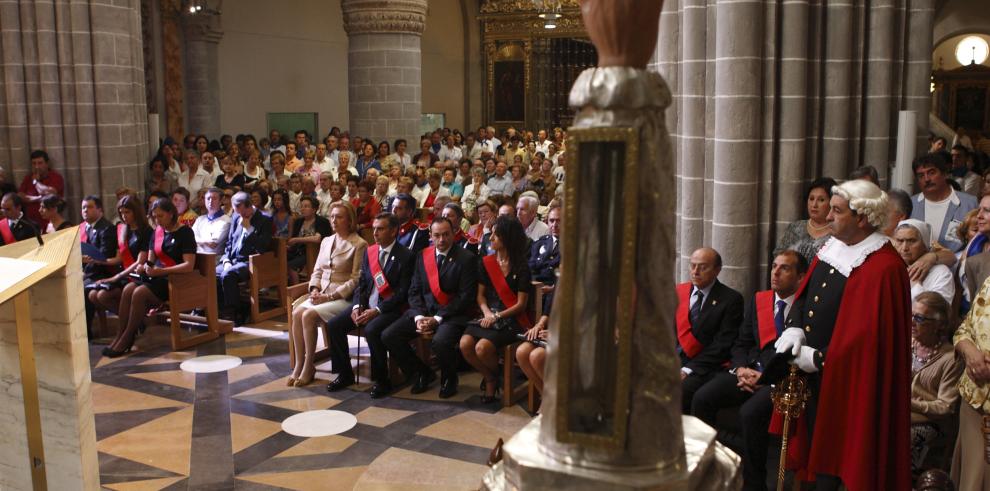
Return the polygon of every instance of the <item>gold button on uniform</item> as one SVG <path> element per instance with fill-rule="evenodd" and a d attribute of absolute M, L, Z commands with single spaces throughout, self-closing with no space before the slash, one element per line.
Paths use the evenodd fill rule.
<path fill-rule="evenodd" d="M 814 311 L 810 311 L 809 309 L 808 316 L 809 318 L 813 318 L 814 316 Z"/>
<path fill-rule="evenodd" d="M 811 332 L 811 327 L 810 325 L 806 325 L 805 327 L 805 331 L 807 332 Z"/>
<path fill-rule="evenodd" d="M 831 270 L 830 268 L 829 274 L 834 274 L 835 270 L 833 267 Z"/>
<path fill-rule="evenodd" d="M 817 296 L 814 296 L 814 302 L 819 302 L 819 296 L 815 295 Z"/>
<path fill-rule="evenodd" d="M 821 286 L 823 288 L 825 288 L 827 284 L 826 282 L 823 282 Z"/>

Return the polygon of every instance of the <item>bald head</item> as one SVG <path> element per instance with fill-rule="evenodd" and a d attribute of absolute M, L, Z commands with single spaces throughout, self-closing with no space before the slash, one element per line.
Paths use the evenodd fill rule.
<path fill-rule="evenodd" d="M 706 288 L 714 282 L 720 272 L 722 265 L 721 257 L 718 252 L 711 248 L 706 247 L 695 250 L 690 257 L 690 278 L 693 285 L 700 289 Z"/>

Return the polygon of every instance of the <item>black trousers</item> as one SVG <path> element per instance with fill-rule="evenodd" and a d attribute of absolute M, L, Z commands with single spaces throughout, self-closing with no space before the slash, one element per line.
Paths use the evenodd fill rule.
<path fill-rule="evenodd" d="M 382 332 L 402 315 L 398 313 L 381 313 L 365 325 L 363 331 L 369 347 L 371 362 L 371 377 L 373 381 L 380 383 L 389 381 L 387 362 L 388 351 L 382 340 Z M 357 328 L 351 318 L 352 310 L 348 309 L 329 320 L 327 324 L 332 366 L 339 370 L 338 375 L 345 378 L 354 376 L 350 363 L 349 348 L 347 334 Z"/>
<path fill-rule="evenodd" d="M 418 336 L 413 318 L 407 315 L 403 315 L 392 323 L 382 334 L 382 340 L 404 374 L 408 377 L 429 370 L 428 366 L 416 356 L 415 350 L 410 346 L 410 342 Z M 438 326 L 432 339 L 431 348 L 437 358 L 441 371 L 441 376 L 445 379 L 452 377 L 456 377 L 457 369 L 459 342 L 465 328 L 462 323 L 446 321 Z"/>
<path fill-rule="evenodd" d="M 772 404 L 769 387 L 761 387 L 753 393 L 741 390 L 737 386 L 737 377 L 727 372 L 720 372 L 695 392 L 692 403 L 692 414 L 716 429 L 721 442 L 740 454 L 743 464 L 744 491 L 758 490 L 765 491 L 767 487 L 767 472 L 766 465 L 769 441 L 768 427 L 772 416 Z M 716 415 L 720 409 L 740 406 L 739 413 L 740 433 L 726 431 L 716 426 Z"/>
<path fill-rule="evenodd" d="M 695 393 L 705 384 L 714 377 L 717 372 L 710 372 L 700 376 L 697 372 L 693 372 L 682 380 L 682 414 L 691 414 L 692 402 Z"/>
<path fill-rule="evenodd" d="M 235 263 L 225 270 L 222 264 L 216 266 L 216 271 L 218 282 L 218 301 L 222 310 L 239 312 L 240 302 L 240 293 L 239 282 L 248 280 L 249 276 L 249 265 L 246 263 Z"/>

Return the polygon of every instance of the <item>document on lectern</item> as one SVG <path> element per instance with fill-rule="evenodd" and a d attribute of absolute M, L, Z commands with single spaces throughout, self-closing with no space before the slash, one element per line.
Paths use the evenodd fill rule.
<path fill-rule="evenodd" d="M 36 261 L 24 260 L 0 257 L 0 269 L 3 273 L 0 278 L 0 304 L 9 297 L 8 290 L 12 290 L 18 283 L 45 267 L 47 263 Z"/>

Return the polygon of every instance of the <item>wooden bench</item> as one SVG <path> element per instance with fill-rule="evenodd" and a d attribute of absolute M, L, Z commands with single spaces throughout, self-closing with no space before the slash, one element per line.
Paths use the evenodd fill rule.
<path fill-rule="evenodd" d="M 249 267 L 248 294 L 250 302 L 250 323 L 256 323 L 286 314 L 286 302 L 288 297 L 287 286 L 288 271 L 287 266 L 286 239 L 274 239 L 274 247 L 272 251 L 262 254 L 257 254 L 249 256 Z M 273 289 L 278 297 L 275 306 L 266 310 L 262 310 L 260 290 L 265 288 Z"/>
<path fill-rule="evenodd" d="M 194 272 L 168 275 L 169 300 L 166 304 L 166 309 L 160 314 L 168 317 L 171 333 L 172 350 L 177 351 L 215 339 L 233 330 L 233 323 L 228 321 L 219 321 L 218 316 L 215 254 L 196 254 L 196 262 Z M 183 321 L 199 325 L 205 325 L 207 329 L 202 333 L 184 337 L 180 326 Z M 182 313 L 201 308 L 205 313 L 205 317 Z"/>

